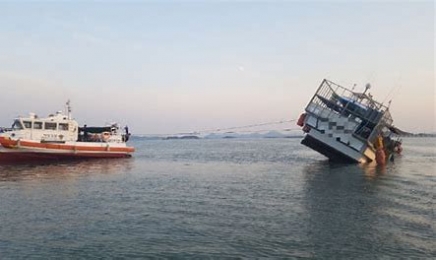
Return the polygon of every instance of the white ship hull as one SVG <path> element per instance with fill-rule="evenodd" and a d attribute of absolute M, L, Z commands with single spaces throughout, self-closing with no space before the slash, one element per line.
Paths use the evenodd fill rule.
<path fill-rule="evenodd" d="M 310 101 L 297 123 L 297 125 L 301 126 L 306 134 L 301 143 L 314 150 L 324 155 L 332 161 L 351 162 L 366 163 L 374 161 L 378 163 L 382 163 L 395 151 L 401 151 L 401 142 L 397 141 L 393 141 L 390 137 L 393 121 L 389 112 L 389 108 L 375 101 L 371 95 L 365 93 L 369 89 L 369 85 L 364 93 L 358 93 L 352 91 L 342 87 L 330 81 L 324 80 Z"/>

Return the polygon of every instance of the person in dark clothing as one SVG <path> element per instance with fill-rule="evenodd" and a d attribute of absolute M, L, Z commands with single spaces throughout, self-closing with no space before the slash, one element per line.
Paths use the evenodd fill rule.
<path fill-rule="evenodd" d="M 128 126 L 126 125 L 124 128 L 125 131 L 125 135 L 123 137 L 123 141 L 126 142 L 129 140 L 130 135 Z"/>
<path fill-rule="evenodd" d="M 87 125 L 85 124 L 83 128 L 83 141 L 86 141 L 84 142 L 88 141 L 88 136 Z"/>

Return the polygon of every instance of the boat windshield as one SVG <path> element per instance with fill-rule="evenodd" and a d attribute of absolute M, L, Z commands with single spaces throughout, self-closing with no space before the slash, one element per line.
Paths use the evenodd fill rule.
<path fill-rule="evenodd" d="M 16 119 L 18 120 L 15 120 L 12 126 L 12 130 L 20 130 L 24 129 L 24 128 L 20 120 Z"/>
<path fill-rule="evenodd" d="M 357 100 L 346 97 L 340 97 L 341 100 L 344 105 L 345 105 L 349 104 L 354 105 L 362 109 L 367 110 L 367 107 L 362 104 L 359 102 Z"/>

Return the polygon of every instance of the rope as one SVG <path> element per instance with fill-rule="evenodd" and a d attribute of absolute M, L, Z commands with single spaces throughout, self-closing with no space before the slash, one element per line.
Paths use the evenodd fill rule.
<path fill-rule="evenodd" d="M 397 80 L 397 82 L 391 89 L 390 91 L 385 98 L 382 103 L 383 104 L 384 104 L 386 100 L 390 99 L 391 100 L 397 95 L 402 87 L 403 86 L 399 83 L 398 82 L 401 82 L 401 75 L 400 75 Z"/>
<path fill-rule="evenodd" d="M 256 127 L 270 125 L 287 123 L 296 121 L 298 119 L 294 119 L 290 120 L 284 120 L 272 122 L 253 124 L 241 126 L 236 126 L 224 128 L 209 129 L 184 133 L 177 133 L 173 135 L 176 135 L 197 134 L 216 132 L 221 132 L 225 131 L 227 132 L 233 130 Z M 257 132 L 255 131 L 237 131 L 240 132 Z M 258 132 L 267 131 L 269 130 L 258 130 Z M 284 131 L 286 131 L 285 128 Z"/>

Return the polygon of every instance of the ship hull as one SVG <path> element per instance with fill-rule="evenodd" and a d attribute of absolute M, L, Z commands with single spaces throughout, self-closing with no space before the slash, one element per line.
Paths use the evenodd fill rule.
<path fill-rule="evenodd" d="M 84 142 L 52 143 L 44 143 L 27 140 L 13 140 L 9 138 L 0 137 L 0 143 L 3 147 L 0 151 L 0 163 L 7 163 L 23 162 L 46 161 L 72 160 L 83 159 L 114 158 L 124 158 L 131 157 L 131 155 L 134 151 L 134 148 L 125 146 L 118 144 Z"/>
<path fill-rule="evenodd" d="M 53 153 L 33 152 L 25 152 L 21 151 L 13 152 L 8 152 L 0 151 L 0 163 L 10 163 L 33 162 L 63 161 L 73 160 L 92 159 L 117 158 L 128 158 L 132 156 L 129 154 L 111 154 L 103 153 L 81 154 L 74 154 L 70 153 L 60 154 Z"/>
<path fill-rule="evenodd" d="M 337 148 L 331 146 L 327 144 L 323 141 L 321 141 L 314 137 L 310 135 L 306 135 L 302 141 L 300 143 L 318 152 L 327 157 L 330 161 L 344 163 L 356 163 L 364 161 L 364 158 L 361 158 L 361 156 L 356 156 L 354 157 L 349 155 L 344 152 L 342 152 Z"/>
<path fill-rule="evenodd" d="M 375 152 L 363 142 L 359 139 L 355 137 L 347 127 L 349 126 L 342 127 L 344 124 L 340 122 L 344 119 L 339 117 L 330 119 L 324 122 L 319 121 L 314 117 L 310 115 L 306 115 L 306 126 L 307 132 L 301 143 L 306 146 L 320 153 L 328 158 L 332 161 L 347 163 L 367 163 L 373 161 L 375 158 Z M 331 125 L 335 125 L 333 130 Z M 336 128 L 339 124 L 339 130 Z"/>

